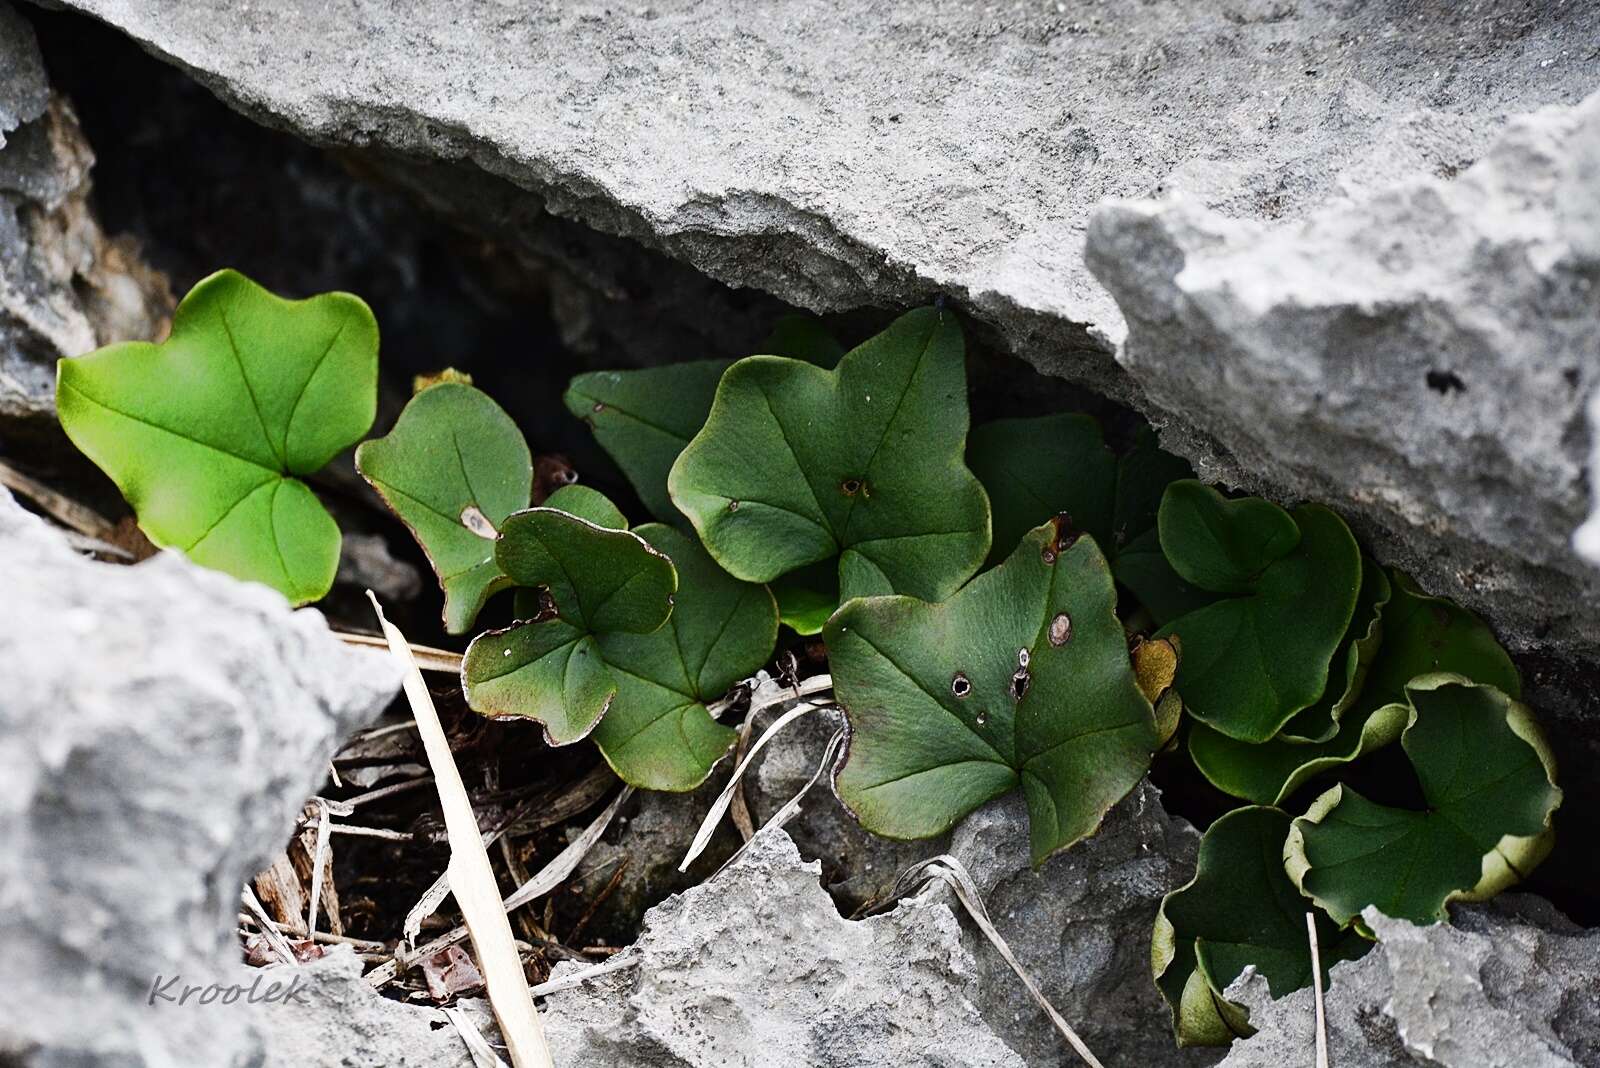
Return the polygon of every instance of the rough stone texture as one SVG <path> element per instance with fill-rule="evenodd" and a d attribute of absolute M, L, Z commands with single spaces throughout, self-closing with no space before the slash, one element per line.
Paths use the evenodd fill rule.
<path fill-rule="evenodd" d="M 0 425 L 0 446 L 15 438 L 53 434 L 55 362 L 59 357 L 78 355 L 112 340 L 153 337 L 162 330 L 173 303 L 165 278 L 144 265 L 131 242 L 106 238 L 89 207 L 91 152 L 66 99 L 49 91 L 31 27 L 4 0 L 0 0 Z"/>
<path fill-rule="evenodd" d="M 908 902 L 887 914 L 858 921 L 843 920 L 819 882 L 820 866 L 803 863 L 788 836 L 778 832 L 758 836 L 750 850 L 716 879 L 671 898 L 647 913 L 643 933 L 631 950 L 639 964 L 576 989 L 549 997 L 545 1024 L 557 1063 L 616 1068 L 724 1068 L 896 1068 L 911 1064 L 948 1068 L 1021 1068 L 1023 1062 L 983 1022 L 973 1004 L 978 977 L 954 916 L 945 905 L 929 901 Z M 563 964 L 555 970 L 557 979 L 574 966 Z"/>
<path fill-rule="evenodd" d="M 1029 857 L 1026 809 L 1019 795 L 1001 799 L 976 812 L 955 829 L 949 850 L 971 873 L 997 929 L 1049 999 L 1105 1063 L 1160 1068 L 1211 1064 L 1219 1055 L 1207 1050 L 1178 1050 L 1173 1041 L 1168 1010 L 1149 976 L 1150 935 L 1160 899 L 1192 877 L 1200 835 L 1186 822 L 1166 815 L 1157 789 L 1145 781 L 1109 813 L 1099 833 L 1035 869 Z M 1071 1063 L 1070 1051 L 1001 958 L 976 928 L 964 923 L 964 939 L 977 960 L 980 977 L 978 1004 L 986 1020 L 1030 1065 L 1044 1068 Z"/>
<path fill-rule="evenodd" d="M 442 8 L 352 2 L 248 7 L 222 1 L 156 6 L 131 0 L 69 0 L 63 6 L 101 17 L 188 70 L 244 111 L 324 143 L 369 148 L 486 171 L 528 191 L 539 212 L 642 241 L 733 285 L 752 285 L 816 310 L 916 303 L 941 290 L 959 297 L 1015 347 L 1088 376 L 1117 379 L 1104 338 L 1120 335 L 1116 311 L 1081 263 L 1087 211 L 1098 199 L 1186 188 L 1233 214 L 1280 219 L 1394 173 L 1458 167 L 1484 149 L 1504 115 L 1577 98 L 1597 83 L 1590 55 L 1600 16 L 1589 4 L 1537 5 L 1510 15 L 1492 3 L 1423 8 L 1254 0 L 1218 5 L 976 3 L 794 2 L 736 9 L 676 0 L 636 7 L 599 2 Z M 468 214 L 479 192 L 466 182 L 454 196 Z"/>
<path fill-rule="evenodd" d="M 76 557 L 59 537 L 0 490 L 0 676 L 6 680 L 0 720 L 0 939 L 6 948 L 7 1002 L 28 1009 L 0 1015 L 0 1062 L 22 1068 L 112 1066 L 229 1065 L 255 1048 L 251 1030 L 229 1014 L 153 1009 L 144 1003 L 154 974 L 183 973 L 191 983 L 234 982 L 240 973 L 238 944 L 233 935 L 241 887 L 285 841 L 306 797 L 316 790 L 339 739 L 380 712 L 399 683 L 388 659 L 340 645 L 315 611 L 291 612 L 279 594 L 203 570 L 170 553 L 129 568 Z"/>
<path fill-rule="evenodd" d="M 1361 960 L 1335 965 L 1326 997 L 1331 1062 L 1343 1068 L 1590 1068 L 1600 1065 L 1600 933 L 1577 928 L 1540 899 L 1507 895 L 1488 905 L 1457 908 L 1454 925 L 1415 926 L 1368 910 L 1367 915 L 1382 943 Z M 1230 987 L 1229 996 L 1248 1006 L 1259 1035 L 1235 1045 L 1219 1068 L 1275 1068 L 1308 1062 L 1314 1034 L 1312 992 L 1306 989 L 1272 1002 L 1265 981 L 1251 971 Z"/>
<path fill-rule="evenodd" d="M 1588 445 L 1583 406 L 1600 382 L 1600 188 L 1593 157 L 1600 140 L 1600 94 L 1576 108 L 1551 108 L 1514 121 L 1487 156 L 1452 180 L 1418 177 L 1353 206 L 1330 207 L 1298 225 L 1274 228 L 1224 217 L 1192 201 L 1111 205 L 1094 216 L 1088 262 L 1123 304 L 1131 329 L 1119 359 L 1144 386 L 1153 411 L 1179 412 L 1167 440 L 1199 461 L 1204 476 L 1293 498 L 1322 500 L 1348 515 L 1384 559 L 1411 569 L 1426 586 L 1485 612 L 1515 645 L 1538 642 L 1593 651 L 1600 645 L 1600 617 L 1593 612 L 1600 577 L 1570 549 L 1571 534 L 1586 513 Z"/>
<path fill-rule="evenodd" d="M 457 1030 L 440 1008 L 402 1003 L 382 997 L 361 979 L 363 964 L 347 947 L 334 947 L 326 956 L 305 966 L 302 977 L 308 986 L 304 1006 L 259 1008 L 256 1017 L 264 1038 L 265 1056 L 260 1068 L 304 1068 L 325 1065 L 340 1068 L 478 1068 Z M 461 999 L 454 1005 L 468 1015 L 491 1044 L 499 1040 L 493 1015 L 486 1003 L 478 999 Z"/>

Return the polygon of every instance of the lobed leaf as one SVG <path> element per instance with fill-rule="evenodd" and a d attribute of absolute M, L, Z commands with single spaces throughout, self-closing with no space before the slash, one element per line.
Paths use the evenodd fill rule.
<path fill-rule="evenodd" d="M 1162 549 L 1180 576 L 1200 587 L 1227 597 L 1185 614 L 1162 629 L 1158 636 L 1178 635 L 1184 649 L 1176 687 L 1192 716 L 1229 737 L 1259 743 L 1273 737 L 1293 715 L 1319 700 L 1327 686 L 1330 664 L 1354 614 L 1361 576 L 1360 552 L 1345 523 L 1329 510 L 1312 504 L 1298 508 L 1292 515 L 1257 497 L 1231 501 L 1196 481 L 1180 481 L 1167 488 L 1158 520 Z"/>
<path fill-rule="evenodd" d="M 962 461 L 967 419 L 962 338 L 952 313 L 930 307 L 909 313 L 843 358 L 834 372 L 788 358 L 756 356 L 739 361 L 724 374 L 706 424 L 674 463 L 668 482 L 673 501 L 690 519 L 710 554 L 730 573 L 749 582 L 765 582 L 802 567 L 839 556 L 840 598 L 895 591 L 936 600 L 951 594 L 979 568 L 990 542 L 988 503 L 982 487 Z"/>
<path fill-rule="evenodd" d="M 1259 745 L 1238 742 L 1201 724 L 1194 724 L 1189 737 L 1190 752 L 1198 768 L 1213 784 L 1231 794 L 1261 803 L 1280 803 L 1316 775 L 1397 741 L 1411 716 L 1404 692 L 1406 683 L 1417 676 L 1439 672 L 1454 673 L 1520 698 L 1521 688 L 1517 670 L 1490 630 L 1475 615 L 1449 600 L 1423 594 L 1405 574 L 1395 571 L 1385 587 L 1392 592 L 1388 600 L 1378 605 L 1382 615 L 1363 641 L 1370 643 L 1374 634 L 1381 638 L 1357 689 L 1348 681 L 1345 693 L 1357 696 L 1339 713 L 1337 734 L 1327 741 L 1300 745 L 1279 737 Z M 1381 573 L 1375 565 L 1364 562 L 1364 575 Z M 1367 653 L 1353 647 L 1352 657 L 1358 659 Z M 1371 593 L 1364 576 L 1363 600 Z"/>
<path fill-rule="evenodd" d="M 1503 692 L 1450 673 L 1413 678 L 1404 688 L 1411 713 L 1400 741 L 1417 775 L 1426 807 L 1420 811 L 1375 804 L 1343 784 L 1326 791 L 1294 825 L 1284 851 L 1285 866 L 1296 885 L 1341 924 L 1351 924 L 1369 904 L 1390 916 L 1427 924 L 1447 919 L 1446 905 L 1453 900 L 1483 900 L 1526 876 L 1553 847 L 1551 820 L 1563 797 L 1555 782 L 1555 760 L 1528 708 Z"/>
<path fill-rule="evenodd" d="M 365 303 L 348 293 L 327 293 L 301 301 L 282 300 L 235 271 L 223 270 L 199 282 L 176 308 L 171 335 L 163 343 L 125 342 L 58 362 L 57 404 L 62 426 L 75 445 L 112 478 L 137 515 L 139 525 L 156 545 L 181 550 L 199 564 L 274 587 L 297 604 L 319 599 L 332 587 L 341 541 L 338 526 L 299 476 L 312 475 L 369 430 L 376 413 L 378 325 Z"/>
<path fill-rule="evenodd" d="M 682 524 L 685 519 L 672 503 L 667 492 L 667 477 L 674 460 L 703 425 L 712 406 L 717 384 L 731 360 L 700 360 L 638 370 L 592 372 L 573 377 L 563 398 L 571 414 L 591 425 L 597 440 L 622 470 L 651 514 L 665 523 Z M 791 357 L 831 368 L 844 352 L 816 317 L 803 315 L 783 316 L 758 351 L 765 354 Z"/>
<path fill-rule="evenodd" d="M 1311 984 L 1313 973 L 1305 917 L 1309 906 L 1284 871 L 1281 853 L 1291 825 L 1289 816 L 1276 808 L 1246 807 L 1230 811 L 1211 825 L 1202 838 L 1195 877 L 1187 885 L 1164 896 L 1152 936 L 1152 968 L 1155 981 L 1170 1006 L 1175 1035 L 1180 1046 L 1218 1046 L 1253 1034 L 1246 1009 L 1225 999 L 1223 992 L 1247 966 L 1254 966 L 1266 979 L 1274 999 Z M 1352 932 L 1342 932 L 1320 915 L 1316 919 L 1324 977 L 1334 962 L 1362 955 L 1369 945 Z"/>
<path fill-rule="evenodd" d="M 1009 556 L 1025 534 L 1058 515 L 1067 515 L 1074 528 L 1092 535 L 1109 558 L 1115 555 L 1117 544 L 1112 534 L 1117 492 L 1118 461 L 1104 443 L 1099 423 L 1089 415 L 1060 414 L 1036 418 L 1001 419 L 974 427 L 967 444 L 967 463 L 988 493 L 993 519 L 993 541 L 987 563 L 990 567 Z"/>
<path fill-rule="evenodd" d="M 836 695 L 852 728 L 846 756 L 835 775 L 835 792 L 866 829 L 892 838 L 921 838 L 941 833 L 979 805 L 1021 784 L 1028 804 L 1033 858 L 1038 863 L 1096 830 L 1105 812 L 1140 781 L 1158 741 L 1153 709 L 1134 676 L 1108 567 L 1094 539 L 1081 537 L 1065 546 L 1054 523 L 1031 532 L 1003 564 L 981 575 L 941 604 L 901 595 L 848 600 L 824 628 Z"/>
<path fill-rule="evenodd" d="M 408 527 L 428 557 L 446 597 L 442 616 L 447 630 L 454 635 L 468 631 L 490 596 L 512 584 L 495 559 L 496 535 L 509 514 L 528 507 L 533 484 L 533 460 L 524 437 L 510 416 L 487 395 L 467 384 L 445 380 L 412 396 L 389 435 L 361 443 L 356 452 L 356 468 Z"/>
<path fill-rule="evenodd" d="M 671 557 L 680 575 L 680 590 L 671 616 L 664 626 L 650 634 L 610 633 L 599 636 L 599 648 L 617 683 L 618 693 L 609 712 L 595 730 L 595 740 L 605 758 L 626 782 L 647 789 L 685 791 L 700 785 L 737 738 L 735 732 L 712 719 L 705 705 L 760 668 L 771 654 L 777 637 L 778 615 L 772 595 L 762 586 L 739 581 L 723 571 L 693 539 L 666 525 L 648 524 L 635 531 L 660 552 Z"/>

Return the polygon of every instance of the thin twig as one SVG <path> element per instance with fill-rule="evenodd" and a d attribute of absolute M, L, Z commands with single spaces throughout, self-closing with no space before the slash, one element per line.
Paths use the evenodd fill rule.
<path fill-rule="evenodd" d="M 300 963 L 293 950 L 266 912 L 252 888 L 247 883 L 243 888 L 241 896 L 242 901 L 256 919 L 264 937 L 281 960 L 293 967 L 299 967 Z"/>
<path fill-rule="evenodd" d="M 376 597 L 368 592 L 394 658 L 406 669 L 403 682 L 436 782 L 452 852 L 448 869 L 453 892 L 462 911 L 486 985 L 489 1001 L 498 1021 L 514 1068 L 555 1068 L 526 979 L 472 806 L 425 682 L 402 633 L 385 619 Z"/>
<path fill-rule="evenodd" d="M 421 670 L 439 673 L 459 674 L 462 662 L 462 654 L 429 646 L 409 644 L 410 651 L 415 662 Z M 387 641 L 382 637 L 334 630 L 334 635 L 347 644 L 354 646 L 375 649 L 387 649 Z"/>
<path fill-rule="evenodd" d="M 431 774 L 376 788 L 343 801 L 345 805 L 352 809 L 379 799 L 432 784 L 434 780 Z"/>
<path fill-rule="evenodd" d="M 801 801 L 833 765 L 847 733 L 842 727 L 829 740 L 816 770 L 810 780 L 763 824 L 757 834 L 783 827 L 801 812 Z M 752 836 L 719 868 L 717 874 L 729 867 L 745 853 L 756 836 Z"/>
<path fill-rule="evenodd" d="M 630 858 L 625 855 L 621 859 L 611 877 L 602 889 L 591 899 L 574 925 L 565 938 L 567 944 L 575 944 L 598 909 L 618 888 L 627 869 Z"/>
<path fill-rule="evenodd" d="M 1316 1031 L 1316 1068 L 1329 1068 L 1329 1059 L 1323 983 L 1320 956 L 1319 942 L 1314 913 L 1307 911 L 1306 919 L 1312 964 L 1314 992 Z"/>
<path fill-rule="evenodd" d="M 41 483 L 0 460 L 0 484 L 28 498 L 64 525 L 88 537 L 104 540 L 113 530 L 115 525 L 91 509 Z"/>
<path fill-rule="evenodd" d="M 722 816 L 726 813 L 743 775 L 762 748 L 794 720 L 805 714 L 829 706 L 824 703 L 805 701 L 803 697 L 831 689 L 831 677 L 815 676 L 795 688 L 773 686 L 774 692 L 763 695 L 759 692 L 751 696 L 752 710 L 764 696 L 764 708 L 802 698 L 797 705 L 775 720 L 750 748 L 744 759 L 739 762 L 724 789 L 710 808 L 678 869 L 682 873 L 699 857 L 709 843 Z"/>
<path fill-rule="evenodd" d="M 992 923 L 975 884 L 962 864 L 950 855 L 943 855 L 911 865 L 898 879 L 890 899 L 896 899 L 934 880 L 946 883 L 979 928 L 1022 982 L 1033 1000 L 1047 1015 L 1058 1031 L 1082 1060 L 1093 1068 L 1105 1068 L 1102 1064 L 1036 985 Z"/>
<path fill-rule="evenodd" d="M 330 833 L 378 838 L 393 841 L 409 842 L 414 840 L 414 835 L 410 832 L 345 824 L 334 824 L 329 827 Z"/>
<path fill-rule="evenodd" d="M 639 965 L 639 958 L 633 954 L 618 952 L 608 960 L 555 979 L 533 986 L 530 991 L 535 997 L 540 997 L 574 988 L 600 976 Z"/>
<path fill-rule="evenodd" d="M 329 809 L 327 803 L 319 798 L 313 800 L 319 812 L 315 839 L 316 843 L 312 862 L 311 883 L 306 928 L 310 937 L 314 939 L 317 931 L 317 918 L 326 858 L 331 843 Z M 339 925 L 329 924 L 333 928 Z"/>
<path fill-rule="evenodd" d="M 506 1068 L 505 1063 L 489 1044 L 472 1020 L 460 1009 L 455 1006 L 442 1010 L 454 1026 L 472 1056 L 476 1068 Z"/>

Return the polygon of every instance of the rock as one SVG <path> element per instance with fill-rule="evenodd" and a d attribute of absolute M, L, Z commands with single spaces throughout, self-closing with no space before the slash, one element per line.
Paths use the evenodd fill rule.
<path fill-rule="evenodd" d="M 1173 1040 L 1168 1009 L 1150 978 L 1150 935 L 1161 897 L 1192 877 L 1200 835 L 1185 821 L 1167 816 L 1157 789 L 1146 781 L 1109 813 L 1099 833 L 1034 869 L 1030 862 L 1026 809 L 1020 796 L 1002 798 L 977 811 L 954 830 L 949 852 L 970 871 L 998 931 L 1056 1008 L 1103 1062 L 1160 1068 L 1211 1064 L 1219 1056 L 1211 1050 L 1178 1050 Z M 988 1024 L 1032 1065 L 1053 1067 L 1071 1062 L 1059 1035 L 982 933 L 965 922 L 963 939 L 979 964 L 978 1006 Z"/>
<path fill-rule="evenodd" d="M 49 99 L 49 88 L 42 60 L 30 26 L 9 3 L 0 3 L 0 148 L 4 148 L 7 135 L 23 124 L 36 120 L 43 114 Z"/>
<path fill-rule="evenodd" d="M 59 437 L 54 421 L 55 360 L 75 356 L 111 341 L 152 338 L 163 330 L 174 302 L 165 278 L 143 264 L 131 242 L 107 239 L 89 206 L 92 153 L 64 96 L 49 94 L 32 29 L 4 0 L 0 0 L 0 159 L 0 442 L 12 447 L 20 440 Z"/>
<path fill-rule="evenodd" d="M 187 984 L 231 983 L 241 974 L 235 929 L 241 886 L 282 848 L 305 799 L 323 782 L 328 759 L 347 732 L 377 716 L 398 687 L 398 674 L 386 657 L 344 648 L 312 609 L 292 613 L 280 594 L 201 569 L 170 552 L 133 567 L 94 562 L 74 555 L 58 535 L 0 491 L 0 673 L 6 688 L 0 716 L 0 943 L 6 946 L 8 1002 L 27 1011 L 7 1013 L 0 1025 L 0 1061 L 21 1068 L 56 1066 L 228 1065 L 256 1053 L 257 1039 L 229 1015 L 145 1003 L 155 976 L 182 974 Z"/>
<path fill-rule="evenodd" d="M 1122 304 L 1131 332 L 1118 358 L 1143 387 L 1152 415 L 1172 414 L 1163 442 L 1197 459 L 1203 477 L 1287 498 L 1322 501 L 1345 514 L 1382 560 L 1405 567 L 1433 592 L 1454 597 L 1491 618 L 1514 647 L 1538 644 L 1593 653 L 1600 647 L 1600 619 L 1592 611 L 1600 576 L 1573 552 L 1569 539 L 1586 512 L 1589 446 L 1584 404 L 1600 387 L 1600 213 L 1600 171 L 1593 160 L 1600 137 L 1600 94 L 1575 108 L 1553 107 L 1516 120 L 1484 158 L 1453 179 L 1417 177 L 1354 204 L 1327 208 L 1296 225 L 1272 228 L 1212 212 L 1193 200 L 1111 205 L 1094 216 L 1088 244 L 1089 264 Z"/>
<path fill-rule="evenodd" d="M 931 7 L 804 0 L 775 11 L 681 4 L 630 6 L 590 0 L 553 9 L 419 7 L 389 2 L 357 7 L 248 8 L 221 0 L 154 6 L 133 0 L 50 0 L 107 21 L 186 70 L 242 111 L 320 143 L 362 149 L 387 170 L 433 170 L 425 184 L 457 214 L 502 226 L 505 214 L 471 177 L 487 172 L 525 191 L 511 228 L 537 256 L 560 250 L 566 222 L 637 240 L 730 285 L 757 288 L 814 311 L 914 304 L 945 291 L 993 326 L 1005 345 L 1052 369 L 1127 390 L 1107 344 L 1122 333 L 1116 310 L 1081 262 L 1087 212 L 1099 199 L 1186 188 L 1235 216 L 1285 219 L 1401 172 L 1455 169 L 1482 151 L 1506 115 L 1553 102 L 1573 103 L 1599 81 L 1581 44 L 1600 34 L 1600 12 L 1585 4 L 1412 11 L 1402 20 L 1385 6 L 1257 1 L 1181 8 L 1114 0 L 1093 7 L 1012 2 Z"/>
<path fill-rule="evenodd" d="M 394 555 L 383 535 L 364 533 L 345 533 L 342 539 L 336 582 L 363 590 L 372 590 L 383 602 L 408 601 L 417 597 L 423 589 L 422 577 L 417 568 Z"/>
<path fill-rule="evenodd" d="M 1600 1063 L 1600 1000 L 1594 983 L 1600 974 L 1600 933 L 1577 928 L 1540 899 L 1508 894 L 1487 905 L 1456 908 L 1454 925 L 1417 926 L 1368 910 L 1365 916 L 1382 941 L 1365 958 L 1333 967 L 1326 999 L 1331 1062 L 1343 1068 L 1592 1068 Z M 1272 1002 L 1263 979 L 1250 970 L 1229 989 L 1228 996 L 1246 1005 L 1259 1034 L 1236 1044 L 1219 1068 L 1274 1068 L 1307 1062 L 1314 1035 L 1313 994 L 1306 989 Z"/>
<path fill-rule="evenodd" d="M 262 1068 L 304 1068 L 309 1065 L 337 1065 L 341 1068 L 477 1068 L 469 1051 L 445 1013 L 434 1007 L 411 1005 L 384 998 L 361 979 L 363 965 L 347 947 L 334 947 L 327 955 L 303 968 L 302 979 L 307 985 L 303 1005 L 284 1008 L 261 1007 L 255 1016 L 266 1046 Z M 461 999 L 455 1003 L 492 1043 L 498 1039 L 494 1017 L 487 1004 L 478 999 Z"/>
<path fill-rule="evenodd" d="M 907 842 L 883 838 L 865 831 L 837 799 L 826 772 L 807 793 L 799 813 L 785 828 L 804 858 L 821 862 L 824 884 L 846 916 L 868 903 L 887 896 L 901 872 L 917 862 L 946 852 L 950 836 Z M 816 774 L 832 735 L 843 726 L 842 713 L 828 709 L 811 713 L 792 723 L 779 738 L 758 754 L 746 778 L 746 794 L 755 826 L 759 827 L 795 796 Z M 777 715 L 767 712 L 757 717 L 757 730 L 765 729 Z"/>
<path fill-rule="evenodd" d="M 546 1000 L 546 1027 L 557 1063 L 620 1068 L 681 1068 L 738 1065 L 778 1068 L 888 1068 L 911 1064 L 971 1068 L 1021 1068 L 1023 1063 L 983 1022 L 973 1004 L 979 978 L 949 907 L 926 899 L 905 903 L 889 913 L 859 921 L 844 921 L 819 883 L 820 865 L 803 863 L 788 836 L 774 832 L 758 836 L 748 851 L 717 878 L 673 897 L 648 912 L 639 941 L 628 951 L 638 963 Z M 569 974 L 577 965 L 561 964 L 552 978 Z"/>

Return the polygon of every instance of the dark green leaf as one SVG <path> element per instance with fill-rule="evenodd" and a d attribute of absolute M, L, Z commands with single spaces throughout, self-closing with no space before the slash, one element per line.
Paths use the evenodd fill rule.
<path fill-rule="evenodd" d="M 495 718 L 529 717 L 542 723 L 549 745 L 567 745 L 585 738 L 605 714 L 617 693 L 617 683 L 598 650 L 594 636 L 556 616 L 530 621 L 518 621 L 508 628 L 485 632 L 470 642 L 462 665 L 462 685 L 472 709 Z"/>
<path fill-rule="evenodd" d="M 1352 922 L 1370 904 L 1391 917 L 1426 925 L 1447 918 L 1447 902 L 1487 898 L 1522 878 L 1547 855 L 1553 843 L 1551 819 L 1560 802 L 1553 756 L 1527 708 L 1501 691 L 1449 674 L 1432 674 L 1410 680 L 1405 689 L 1411 716 L 1400 741 L 1418 776 L 1426 808 L 1420 812 L 1373 803 L 1345 785 L 1336 786 L 1315 801 L 1305 816 L 1296 820 L 1284 855 L 1288 872 L 1300 888 L 1341 924 Z"/>
<path fill-rule="evenodd" d="M 735 741 L 735 732 L 711 719 L 704 704 L 725 694 L 737 682 L 753 674 L 770 656 L 776 640 L 777 614 L 772 595 L 762 586 L 741 582 L 726 574 L 693 539 L 665 525 L 649 524 L 635 532 L 675 562 L 681 581 L 677 602 L 666 625 L 649 634 L 610 633 L 599 637 L 599 648 L 619 687 L 615 702 L 595 732 L 595 740 L 610 764 L 625 781 L 642 788 L 681 791 L 697 787 Z"/>
<path fill-rule="evenodd" d="M 524 437 L 509 416 L 487 395 L 469 385 L 448 382 L 427 388 L 412 398 L 389 435 L 364 442 L 356 451 L 357 468 L 409 528 L 429 558 L 445 594 L 444 621 L 449 633 L 463 633 L 470 627 L 491 594 L 510 585 L 495 560 L 495 534 L 510 513 L 528 507 L 533 479 L 532 459 Z"/>
<path fill-rule="evenodd" d="M 1330 663 L 1353 617 L 1361 576 L 1360 552 L 1347 527 L 1335 513 L 1313 504 L 1296 509 L 1292 516 L 1259 497 L 1231 501 L 1198 482 L 1184 481 L 1169 486 L 1160 510 L 1161 547 L 1181 577 L 1203 589 L 1232 595 L 1182 616 L 1159 632 L 1179 636 L 1182 649 L 1177 688 L 1191 716 L 1234 738 L 1257 743 L 1272 737 L 1294 714 L 1318 701 L 1327 685 Z"/>
<path fill-rule="evenodd" d="M 829 620 L 825 633 L 836 694 L 853 729 L 846 759 L 834 782 L 839 796 L 867 829 L 893 838 L 921 838 L 941 833 L 980 804 L 1021 784 L 1028 802 L 1033 856 L 1036 862 L 1094 832 L 1104 815 L 1143 776 L 1157 741 L 1153 709 L 1135 681 L 1123 629 L 1115 614 L 1115 591 L 1107 565 L 1092 537 L 1063 546 L 1053 524 L 1031 531 L 1007 561 L 975 579 L 948 600 L 934 605 L 905 595 L 850 600 Z"/>
<path fill-rule="evenodd" d="M 992 565 L 1007 557 L 1026 533 L 1062 513 L 1070 517 L 1073 527 L 1094 537 L 1108 556 L 1116 554 L 1112 534 L 1117 482 L 1117 460 L 1104 444 L 1098 422 L 1088 415 L 1064 414 L 1043 417 L 996 420 L 973 428 L 967 447 L 967 462 L 988 493 L 993 516 L 993 541 L 987 564 Z"/>
<path fill-rule="evenodd" d="M 1222 997 L 1224 989 L 1250 964 L 1266 979 L 1274 999 L 1311 984 L 1313 972 L 1305 917 L 1310 908 L 1283 870 L 1283 846 L 1290 829 L 1290 817 L 1276 808 L 1248 807 L 1231 811 L 1213 823 L 1202 838 L 1196 874 L 1189 884 L 1165 896 L 1157 918 L 1152 943 L 1152 965 L 1156 982 L 1172 1010 L 1173 1027 L 1180 1045 L 1226 1045 L 1235 1037 L 1253 1034 L 1246 1010 Z M 1360 955 L 1368 947 L 1360 937 L 1339 931 L 1318 914 L 1319 943 L 1324 973 L 1334 962 Z"/>
<path fill-rule="evenodd" d="M 573 377 L 564 398 L 568 410 L 591 426 L 599 443 L 620 467 L 651 514 L 665 522 L 683 522 L 667 493 L 667 475 L 679 453 L 705 422 L 719 380 L 731 361 L 703 360 L 639 370 L 594 372 Z"/>
<path fill-rule="evenodd" d="M 301 301 L 282 300 L 233 270 L 224 270 L 197 283 L 175 311 L 171 336 L 161 344 L 126 342 L 58 363 L 57 409 L 64 429 L 76 445 L 112 478 L 137 514 L 139 525 L 156 545 L 182 550 L 199 564 L 272 586 L 298 604 L 318 599 L 329 591 L 336 571 L 341 538 L 336 524 L 300 477 L 313 474 L 368 431 L 375 416 L 378 330 L 368 306 L 348 293 L 329 293 Z"/>
<path fill-rule="evenodd" d="M 712 556 L 732 575 L 762 583 L 808 564 L 840 556 L 841 598 L 885 587 L 935 601 L 949 595 L 977 570 L 989 548 L 989 513 L 984 490 L 962 461 L 967 424 L 963 343 L 952 313 L 930 308 L 911 312 L 844 357 L 835 372 L 783 357 L 756 356 L 737 362 L 722 378 L 707 424 L 678 458 L 668 479 L 673 501 L 690 518 Z"/>
<path fill-rule="evenodd" d="M 671 561 L 632 532 L 610 528 L 550 506 L 514 512 L 503 524 L 495 555 L 502 571 L 519 587 L 547 589 L 559 617 L 588 632 L 624 631 L 645 634 L 661 626 L 670 615 L 678 581 Z"/>
<path fill-rule="evenodd" d="M 781 317 L 768 336 L 757 349 L 758 354 L 781 356 L 801 360 L 826 369 L 833 369 L 846 351 L 816 316 L 796 313 Z"/>
<path fill-rule="evenodd" d="M 1259 745 L 1238 742 L 1197 723 L 1190 732 L 1189 746 L 1196 764 L 1209 780 L 1226 792 L 1262 803 L 1280 803 L 1316 774 L 1397 741 L 1411 714 L 1404 695 L 1405 683 L 1420 675 L 1441 671 L 1455 673 L 1519 697 L 1521 683 L 1514 665 L 1486 626 L 1471 613 L 1452 602 L 1423 594 L 1404 573 L 1392 572 L 1392 597 L 1383 606 L 1378 628 L 1382 638 L 1349 707 L 1340 710 L 1339 731 L 1330 741 L 1308 745 L 1274 739 Z M 1364 599 L 1369 592 L 1364 578 Z M 1364 562 L 1375 573 L 1380 569 Z"/>

